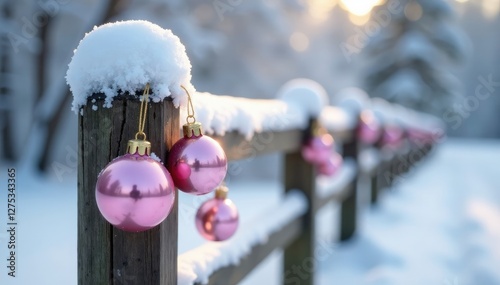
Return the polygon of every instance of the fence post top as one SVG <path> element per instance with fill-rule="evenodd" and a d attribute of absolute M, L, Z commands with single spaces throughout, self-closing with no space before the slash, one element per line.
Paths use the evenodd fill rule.
<path fill-rule="evenodd" d="M 191 65 L 184 46 L 176 35 L 169 30 L 147 21 L 133 21 L 120 21 L 97 26 L 82 39 L 75 50 L 67 72 L 66 78 L 73 95 L 73 103 L 72 110 L 78 112 L 82 106 L 86 105 L 91 94 L 101 93 L 105 95 L 104 107 L 111 107 L 114 97 L 121 92 L 136 95 L 136 91 L 143 90 L 149 81 L 152 92 L 151 98 L 152 102 L 159 102 L 170 96 L 175 106 L 184 105 L 187 101 L 187 96 L 181 88 L 182 84 L 189 92 L 194 92 L 194 88 L 191 83 Z"/>

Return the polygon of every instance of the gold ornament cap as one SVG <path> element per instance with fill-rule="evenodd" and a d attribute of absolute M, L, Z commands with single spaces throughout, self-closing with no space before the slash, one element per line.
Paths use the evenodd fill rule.
<path fill-rule="evenodd" d="M 188 123 L 183 125 L 183 133 L 184 137 L 189 138 L 194 137 L 198 137 L 202 135 L 202 128 L 201 123 L 197 122 L 192 122 L 194 123 Z"/>
<path fill-rule="evenodd" d="M 132 154 L 146 155 L 150 155 L 151 151 L 151 144 L 149 141 L 145 140 L 134 139 L 128 141 L 127 149 L 127 153 Z"/>
<path fill-rule="evenodd" d="M 227 198 L 228 190 L 228 188 L 226 186 L 222 185 L 220 186 L 218 186 L 215 191 L 215 198 L 224 200 L 225 199 Z"/>
<path fill-rule="evenodd" d="M 326 129 L 320 124 L 318 120 L 314 120 L 312 123 L 311 128 L 312 135 L 316 137 L 327 133 Z"/>

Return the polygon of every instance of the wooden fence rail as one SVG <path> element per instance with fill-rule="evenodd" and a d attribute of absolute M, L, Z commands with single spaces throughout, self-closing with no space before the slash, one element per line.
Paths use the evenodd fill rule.
<path fill-rule="evenodd" d="M 98 284 L 109 285 L 129 284 L 152 285 L 177 285 L 178 229 L 178 212 L 177 201 L 169 216 L 160 226 L 142 233 L 130 233 L 117 230 L 108 224 L 100 215 L 96 205 L 94 193 L 98 172 L 115 157 L 124 154 L 127 140 L 133 137 L 136 131 L 135 119 L 139 116 L 140 101 L 115 99 L 112 109 L 101 108 L 97 112 L 91 109 L 91 104 L 85 106 L 79 120 L 78 218 L 78 285 Z M 359 191 L 371 191 L 372 203 L 376 202 L 382 189 L 389 187 L 396 177 L 409 170 L 411 164 L 401 165 L 401 161 L 410 161 L 411 154 L 418 151 L 424 156 L 430 149 L 430 145 L 412 145 L 403 153 L 396 153 L 388 160 L 381 160 L 377 167 L 365 174 L 371 179 L 370 189 L 360 189 L 358 181 L 361 169 L 357 167 L 357 173 L 341 190 L 318 198 L 315 168 L 303 159 L 300 152 L 304 134 L 303 129 L 256 134 L 249 142 L 241 134 L 233 133 L 214 137 L 224 149 L 229 160 L 237 160 L 268 153 L 282 153 L 284 161 L 284 193 L 296 188 L 303 192 L 307 200 L 308 210 L 305 214 L 291 221 L 269 237 L 267 243 L 254 246 L 249 254 L 242 259 L 239 265 L 233 265 L 219 269 L 210 276 L 209 284 L 236 285 L 265 259 L 275 249 L 284 249 L 284 284 L 287 284 L 287 272 L 293 272 L 293 267 L 308 262 L 309 274 L 301 277 L 300 284 L 314 285 L 315 219 L 316 212 L 329 202 L 336 201 L 341 204 L 340 225 L 340 241 L 347 240 L 355 234 L 357 223 L 357 195 Z M 153 151 L 165 162 L 169 149 L 179 137 L 179 112 L 170 101 L 149 104 L 146 128 Z M 365 147 L 359 143 L 355 128 L 331 132 L 337 142 L 341 142 L 343 157 L 357 162 L 360 149 Z"/>

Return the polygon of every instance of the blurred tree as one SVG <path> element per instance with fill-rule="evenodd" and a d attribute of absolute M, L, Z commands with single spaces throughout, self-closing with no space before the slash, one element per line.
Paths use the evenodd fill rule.
<path fill-rule="evenodd" d="M 14 147 L 12 127 L 12 118 L 11 114 L 12 110 L 12 106 L 11 93 L 12 91 L 9 78 L 12 76 L 10 67 L 11 63 L 10 58 L 10 52 L 8 36 L 7 32 L 8 28 L 12 23 L 11 19 L 12 13 L 11 1 L 0 1 L 0 12 L 2 15 L 1 19 L 2 27 L 1 31 L 0 58 L 0 103 L 0 127 L 1 139 L 0 146 L 1 144 L 0 158 L 12 161 L 15 160 L 16 156 L 14 151 Z"/>
<path fill-rule="evenodd" d="M 384 98 L 390 101 L 423 111 L 434 113 L 439 113 L 461 94 L 460 82 L 452 74 L 452 64 L 458 63 L 466 56 L 467 42 L 462 34 L 452 22 L 454 13 L 448 2 L 444 0 L 390 0 L 373 11 L 370 23 L 378 31 L 369 39 L 365 49 L 365 54 L 368 58 L 368 67 L 365 74 L 365 85 L 371 96 Z"/>
<path fill-rule="evenodd" d="M 65 81 L 59 80 L 55 82 L 57 90 L 47 88 L 51 87 L 46 85 L 48 75 L 46 62 L 49 57 L 50 51 L 52 44 L 49 34 L 49 28 L 54 28 L 52 24 L 54 17 L 47 17 L 47 21 L 45 25 L 41 26 L 39 32 L 40 46 L 40 50 L 38 54 L 38 62 L 37 79 L 38 85 L 36 97 L 36 107 L 40 110 L 34 110 L 38 115 L 35 120 L 39 127 L 44 128 L 45 134 L 41 142 L 41 148 L 37 158 L 36 157 L 37 166 L 40 171 L 46 171 L 51 164 L 51 159 L 54 149 L 54 142 L 58 135 L 57 131 L 60 127 L 63 118 L 70 105 L 71 94 L 67 86 Z M 103 1 L 104 5 L 95 7 L 94 12 L 98 16 L 92 20 L 94 21 L 87 24 L 88 29 L 94 25 L 103 24 L 107 22 L 120 12 L 121 7 L 118 0 L 110 0 L 108 1 Z M 68 46 L 67 53 L 63 55 L 69 60 L 72 48 Z M 44 111 L 49 107 L 49 103 L 41 103 L 44 99 L 52 105 L 50 112 Z M 59 75 L 64 79 L 65 69 L 63 69 L 64 73 Z"/>
<path fill-rule="evenodd" d="M 12 11 L 8 25 L 2 25 L 6 43 L 0 52 L 9 55 L 2 58 L 2 64 L 7 63 L 11 68 L 9 80 L 3 78 L 1 83 L 16 87 L 11 90 L 4 89 L 0 103 L 0 154 L 13 155 L 15 149 L 21 162 L 43 172 L 56 173 L 58 178 L 76 174 L 76 121 L 79 117 L 70 111 L 71 94 L 65 80 L 67 65 L 80 40 L 96 25 L 119 20 L 139 19 L 148 20 L 173 31 L 183 42 L 192 64 L 193 84 L 201 91 L 253 98 L 273 98 L 282 84 L 295 77 L 308 77 L 321 83 L 331 92 L 353 84 L 358 79 L 353 73 L 354 64 L 347 64 L 341 53 L 333 52 L 332 47 L 337 45 L 349 30 L 347 16 L 343 11 L 320 1 L 305 2 L 300 0 L 272 1 L 263 0 L 247 1 L 147 0 L 81 0 L 77 1 L 59 0 L 25 1 L 0 0 L 0 3 L 9 3 Z M 264 168 L 256 168 L 260 175 L 270 175 Z M 7 118 L 5 110 L 10 110 Z"/>
<path fill-rule="evenodd" d="M 0 0 L 2 16 L 2 21 L 10 25 L 2 25 L 3 46 L 0 51 L 1 65 L 1 80 L 0 130 L 2 134 L 0 145 L 2 158 L 15 159 L 13 145 L 18 145 L 20 159 L 42 172 L 50 171 L 55 161 L 62 162 L 75 153 L 74 140 L 65 138 L 74 128 L 74 124 L 65 125 L 68 120 L 74 121 L 75 115 L 70 112 L 71 94 L 65 80 L 65 73 L 73 51 L 82 37 L 96 25 L 118 20 L 139 19 L 149 20 L 173 31 L 185 45 L 193 65 L 196 84 L 200 87 L 200 81 L 215 87 L 220 86 L 227 87 L 228 75 L 239 78 L 255 75 L 256 71 L 244 66 L 238 74 L 234 72 L 232 59 L 241 58 L 241 53 L 228 42 L 228 36 L 220 32 L 239 34 L 237 30 L 231 28 L 231 24 L 238 23 L 248 28 L 248 22 L 253 21 L 252 14 L 265 18 L 258 30 L 269 29 L 269 22 L 284 27 L 288 26 L 283 22 L 284 15 L 278 13 L 280 6 L 271 11 L 268 3 L 261 2 L 253 4 L 229 1 L 230 10 L 219 11 L 214 3 L 203 3 L 193 0 L 137 0 L 123 1 L 115 0 L 97 1 L 93 0 L 71 1 L 56 0 L 36 1 L 16 1 Z M 247 40 L 239 46 L 255 42 L 258 34 L 255 28 L 255 37 L 243 37 Z M 12 63 L 16 69 L 10 81 L 8 79 L 8 67 Z M 7 88 L 9 84 L 18 86 L 14 91 L 16 96 L 10 96 L 11 89 Z M 268 51 L 268 46 L 260 42 L 260 51 Z M 242 20 L 241 11 L 253 12 Z M 286 45 L 289 31 L 281 39 Z M 262 39 L 268 44 L 269 39 L 274 39 L 271 35 Z M 207 81 L 203 78 L 217 75 L 218 82 L 213 77 Z M 11 97 L 17 98 L 13 104 L 9 104 Z M 14 133 L 12 129 L 12 121 L 16 121 Z M 254 82 L 255 86 L 263 86 L 258 82 Z M 72 166 L 64 169 L 74 171 Z"/>

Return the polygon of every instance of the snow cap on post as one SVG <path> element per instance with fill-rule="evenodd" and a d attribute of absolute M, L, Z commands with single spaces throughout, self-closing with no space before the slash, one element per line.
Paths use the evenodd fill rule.
<path fill-rule="evenodd" d="M 289 104 L 294 104 L 300 109 L 304 111 L 307 116 L 314 118 L 318 117 L 325 106 L 328 105 L 328 96 L 326 91 L 318 82 L 308 79 L 302 78 L 298 78 L 289 81 L 282 86 L 278 92 L 277 97 Z"/>
<path fill-rule="evenodd" d="M 152 91 L 150 98 L 154 102 L 159 102 L 168 97 L 172 98 L 175 106 L 184 105 L 187 101 L 187 96 L 181 88 L 181 84 L 194 94 L 194 89 L 190 82 L 191 78 L 191 65 L 184 46 L 177 37 L 169 30 L 147 21 L 132 20 L 109 23 L 96 27 L 82 39 L 74 53 L 67 72 L 66 78 L 73 95 L 72 110 L 76 112 L 87 103 L 88 97 L 96 93 L 103 93 L 105 97 L 104 107 L 111 107 L 113 99 L 119 91 L 133 94 L 144 89 L 146 83 L 150 83 Z"/>

